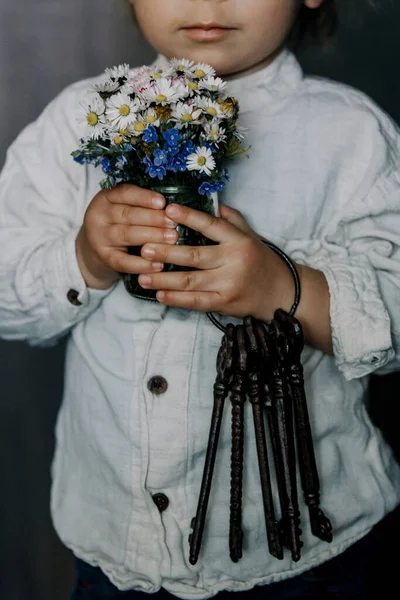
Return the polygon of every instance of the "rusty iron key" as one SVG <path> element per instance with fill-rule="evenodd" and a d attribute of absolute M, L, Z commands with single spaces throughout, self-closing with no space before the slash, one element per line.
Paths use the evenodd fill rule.
<path fill-rule="evenodd" d="M 233 364 L 234 326 L 228 323 L 226 332 L 223 337 L 217 358 L 217 375 L 214 387 L 214 400 L 208 444 L 200 492 L 196 514 L 191 524 L 193 530 L 189 537 L 190 549 L 189 561 L 194 566 L 197 562 L 200 552 L 213 474 L 223 415 L 224 403 L 229 393 L 233 374 Z"/>
<path fill-rule="evenodd" d="M 248 366 L 247 340 L 244 325 L 236 325 L 234 335 L 234 346 L 233 377 L 231 386 L 232 426 L 231 473 L 230 506 L 230 522 L 229 541 L 230 557 L 233 562 L 238 562 L 242 557 L 243 534 L 242 525 L 242 503 L 244 436 L 244 407 L 247 395 L 246 382 L 246 377 Z"/>
<path fill-rule="evenodd" d="M 320 508 L 320 485 L 314 449 L 304 384 L 304 377 L 301 356 L 304 346 L 304 337 L 300 322 L 281 309 L 275 312 L 275 316 L 285 334 L 287 342 L 286 350 L 288 371 L 292 393 L 299 468 L 304 498 L 309 511 L 312 534 L 320 539 L 329 543 L 333 539 L 331 523 Z"/>
<path fill-rule="evenodd" d="M 285 372 L 285 346 L 287 342 L 283 331 L 278 321 L 274 319 L 271 323 L 269 334 L 269 351 L 273 362 L 271 391 L 272 395 L 272 405 L 271 410 L 278 437 L 278 447 L 279 461 L 282 467 L 279 483 L 282 487 L 280 495 L 282 503 L 281 509 L 282 513 L 281 527 L 284 545 L 290 550 L 293 561 L 297 562 L 301 557 L 301 543 L 300 514 L 298 500 L 296 472 L 296 459 L 293 423 L 293 413 L 292 400 Z"/>
<path fill-rule="evenodd" d="M 270 554 L 278 559 L 283 559 L 283 548 L 279 528 L 279 524 L 275 516 L 269 461 L 264 420 L 264 384 L 262 372 L 268 370 L 268 363 L 264 360 L 264 356 L 256 330 L 257 324 L 255 319 L 247 316 L 244 321 L 249 347 L 249 367 L 247 376 L 248 382 L 248 395 L 252 405 L 254 426 L 263 503 L 265 521 L 268 544 Z"/>

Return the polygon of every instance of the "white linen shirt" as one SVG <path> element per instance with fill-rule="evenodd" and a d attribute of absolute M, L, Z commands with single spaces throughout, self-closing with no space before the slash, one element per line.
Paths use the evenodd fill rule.
<path fill-rule="evenodd" d="M 369 374 L 390 372 L 399 368 L 400 304 L 400 137 L 396 126 L 369 98 L 349 87 L 323 79 L 304 77 L 295 58 L 287 49 L 266 69 L 230 83 L 230 92 L 241 100 L 241 123 L 249 129 L 250 160 L 239 160 L 230 165 L 231 182 L 220 200 L 241 211 L 251 226 L 260 234 L 281 246 L 295 261 L 324 271 L 330 288 L 334 357 L 307 346 L 302 356 L 310 416 L 321 486 L 321 505 L 333 524 L 333 543 L 322 542 L 310 533 L 308 513 L 299 490 L 304 545 L 300 562 L 294 563 L 287 552 L 281 562 L 268 553 L 250 403 L 247 403 L 243 503 L 244 555 L 236 565 L 229 558 L 230 409 L 226 406 L 201 554 L 196 567 L 188 559 L 190 524 L 196 509 L 208 438 L 217 352 L 223 335 L 203 313 L 159 305 L 130 297 L 121 281 L 105 292 L 86 288 L 75 254 L 75 240 L 87 206 L 99 190 L 100 171 L 75 163 L 69 154 L 77 147 L 81 133 L 75 122 L 76 106 L 92 79 L 70 86 L 50 104 L 36 122 L 26 128 L 10 148 L 0 180 L 0 336 L 7 340 L 25 340 L 32 345 L 50 345 L 68 333 L 64 396 L 56 427 L 56 449 L 52 467 L 51 509 L 54 525 L 62 541 L 76 556 L 100 568 L 120 590 L 136 589 L 154 593 L 162 587 L 181 598 L 208 598 L 225 589 L 242 590 L 294 576 L 337 555 L 361 537 L 400 502 L 400 471 L 390 449 L 368 417 L 365 403 Z M 158 375 L 167 379 L 168 389 L 157 396 L 148 389 L 148 379 Z M 169 508 L 160 513 L 152 498 L 160 492 L 169 498 Z M 80 307 L 70 303 L 66 296 L 70 288 L 79 292 Z M 222 323 L 241 321 L 221 317 Z"/>

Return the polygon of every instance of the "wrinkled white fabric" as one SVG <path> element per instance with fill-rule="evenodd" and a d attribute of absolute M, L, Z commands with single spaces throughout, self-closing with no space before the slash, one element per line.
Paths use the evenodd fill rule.
<path fill-rule="evenodd" d="M 76 105 L 90 82 L 78 82 L 55 99 L 36 122 L 25 129 L 10 149 L 0 180 L 0 336 L 10 340 L 24 340 L 33 345 L 50 345 L 68 333 L 64 397 L 57 422 L 51 506 L 55 527 L 62 541 L 81 559 L 100 567 L 120 590 L 137 589 L 155 593 L 161 586 L 181 598 L 209 598 L 222 589 L 241 590 L 291 577 L 336 555 L 365 534 L 400 502 L 400 472 L 389 448 L 368 418 L 365 402 L 369 374 L 398 370 L 400 325 L 400 137 L 396 126 L 364 95 L 348 87 L 322 79 L 304 77 L 294 56 L 286 50 L 267 69 L 230 83 L 230 92 L 241 100 L 242 124 L 249 128 L 251 158 L 230 164 L 231 182 L 220 200 L 242 211 L 252 228 L 281 246 L 294 260 L 324 271 L 330 287 L 334 358 L 307 346 L 303 354 L 309 409 L 321 484 L 321 502 L 334 527 L 334 541 L 329 545 L 311 535 L 307 510 L 300 499 L 304 545 L 302 560 L 293 564 L 288 552 L 280 562 L 268 554 L 250 405 L 246 405 L 246 439 L 243 524 L 245 535 L 243 560 L 232 564 L 228 551 L 230 452 L 230 415 L 226 408 L 200 561 L 193 568 L 187 559 L 191 517 L 195 514 L 206 449 L 220 331 L 201 313 L 166 307 L 130 297 L 120 282 L 107 291 L 88 290 L 77 266 L 74 240 L 103 174 L 73 162 L 70 153 L 77 147 L 80 134 L 74 118 Z M 148 379 L 159 374 L 168 381 L 168 391 L 156 397 L 147 388 Z M 158 491 L 169 496 L 169 508 L 160 514 L 151 497 Z M 78 290 L 81 307 L 70 304 L 66 294 L 70 288 Z"/>

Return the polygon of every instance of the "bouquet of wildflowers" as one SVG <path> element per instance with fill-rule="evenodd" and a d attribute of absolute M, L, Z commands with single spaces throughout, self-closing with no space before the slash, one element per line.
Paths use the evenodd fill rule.
<path fill-rule="evenodd" d="M 217 77 L 213 68 L 205 64 L 197 64 L 185 59 L 172 59 L 163 70 L 158 64 L 154 68 L 144 67 L 131 70 L 126 64 L 106 70 L 103 80 L 92 87 L 86 99 L 81 104 L 78 118 L 84 130 L 79 148 L 73 154 L 74 159 L 81 164 L 90 164 L 101 168 L 105 176 L 100 185 L 104 189 L 109 189 L 122 182 L 130 182 L 150 189 L 157 183 L 191 186 L 201 195 L 209 197 L 222 190 L 229 179 L 229 175 L 224 163 L 226 159 L 246 154 L 247 148 L 242 148 L 243 130 L 238 124 L 239 105 L 237 100 L 224 94 L 227 83 Z"/>

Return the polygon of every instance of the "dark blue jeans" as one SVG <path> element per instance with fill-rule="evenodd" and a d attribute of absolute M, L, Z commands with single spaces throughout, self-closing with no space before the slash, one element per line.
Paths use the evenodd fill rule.
<path fill-rule="evenodd" d="M 367 576 L 373 548 L 373 538 L 370 534 L 349 548 L 343 553 L 320 566 L 292 579 L 262 587 L 257 587 L 247 592 L 221 592 L 216 596 L 217 600 L 267 600 L 310 599 L 318 600 L 340 598 L 349 598 L 363 600 L 368 599 L 367 586 Z M 77 580 L 75 588 L 70 600 L 94 600 L 98 599 L 117 600 L 172 600 L 176 598 L 163 589 L 155 594 L 149 594 L 142 592 L 129 591 L 123 592 L 118 590 L 108 579 L 99 568 L 95 568 L 77 558 L 76 562 L 77 574 Z"/>

